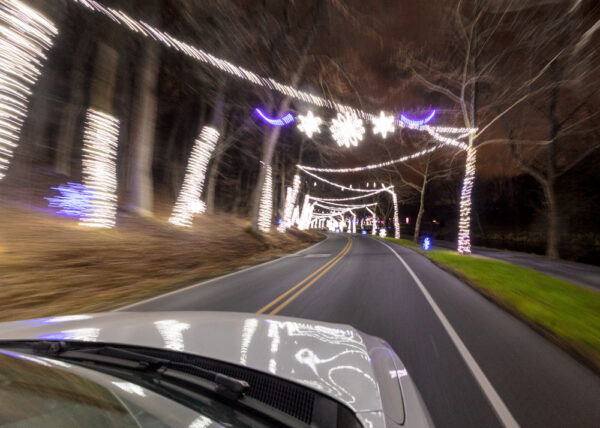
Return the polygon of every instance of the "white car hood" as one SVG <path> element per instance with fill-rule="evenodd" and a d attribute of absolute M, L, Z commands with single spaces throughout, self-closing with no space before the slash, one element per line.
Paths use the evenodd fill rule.
<path fill-rule="evenodd" d="M 85 341 L 142 346 L 175 350 L 248 367 L 293 381 L 322 392 L 346 404 L 356 412 L 380 412 L 382 408 L 379 388 L 362 335 L 350 326 L 317 322 L 277 316 L 221 312 L 112 312 L 95 314 L 54 317 L 14 322 L 0 323 L 0 340 L 26 340 L 39 339 Z"/>

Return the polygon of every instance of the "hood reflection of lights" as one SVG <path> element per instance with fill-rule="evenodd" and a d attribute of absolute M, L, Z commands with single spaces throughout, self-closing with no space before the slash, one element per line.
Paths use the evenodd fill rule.
<path fill-rule="evenodd" d="M 360 374 L 377 388 L 377 384 L 371 376 L 355 366 L 345 365 L 336 365 L 328 368 L 326 377 L 321 373 L 319 373 L 319 366 L 324 366 L 334 362 L 345 355 L 359 353 L 362 357 L 367 352 L 354 350 L 348 350 L 338 353 L 331 357 L 322 359 L 311 350 L 306 348 L 297 352 L 295 356 L 296 360 L 301 364 L 308 366 L 316 376 L 320 378 L 322 383 L 327 386 L 330 392 L 342 398 L 349 404 L 356 402 L 356 397 L 336 382 L 333 378 L 333 373 L 340 370 L 347 370 L 354 371 Z"/>
<path fill-rule="evenodd" d="M 188 428 L 206 428 L 210 426 L 213 422 L 213 421 L 205 416 L 201 415 L 200 415 L 190 424 Z"/>
<path fill-rule="evenodd" d="M 61 331 L 61 332 L 45 334 L 38 336 L 39 339 L 52 340 L 63 340 L 84 341 L 95 342 L 99 336 L 100 328 L 79 328 L 81 329 L 76 329 Z"/>
<path fill-rule="evenodd" d="M 154 322 L 159 332 L 165 343 L 166 348 L 177 351 L 184 351 L 184 346 L 183 331 L 188 330 L 191 324 L 179 322 L 175 320 L 163 320 Z"/>
<path fill-rule="evenodd" d="M 31 356 L 13 352 L 4 350 L 0 350 L 0 354 L 2 354 L 23 360 L 32 362 L 45 366 L 50 366 L 49 362 L 44 361 L 40 358 L 35 356 Z"/>
<path fill-rule="evenodd" d="M 110 382 L 115 386 L 128 393 L 137 395 L 143 397 L 147 396 L 146 395 L 143 389 L 143 388 L 138 385 L 128 382 L 124 382 L 112 381 L 114 382 Z"/>
<path fill-rule="evenodd" d="M 240 357 L 240 363 L 245 366 L 247 362 L 247 357 L 249 345 L 255 332 L 258 325 L 258 321 L 255 317 L 250 319 L 246 319 L 244 322 L 242 334 L 242 339 Z"/>

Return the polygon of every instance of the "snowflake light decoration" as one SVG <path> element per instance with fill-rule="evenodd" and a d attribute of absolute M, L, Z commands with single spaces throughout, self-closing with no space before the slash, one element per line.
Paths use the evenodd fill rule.
<path fill-rule="evenodd" d="M 298 129 L 310 138 L 312 138 L 312 135 L 316 133 L 320 133 L 320 126 L 322 122 L 321 118 L 313 115 L 312 111 L 309 110 L 306 115 L 301 115 L 297 116 L 298 121 L 299 121 L 298 125 Z"/>
<path fill-rule="evenodd" d="M 333 138 L 335 139 L 339 146 L 344 146 L 349 147 L 358 145 L 358 142 L 362 140 L 365 130 L 363 125 L 363 121 L 354 114 L 350 112 L 343 113 L 338 113 L 337 118 L 333 119 L 330 129 Z"/>
<path fill-rule="evenodd" d="M 385 238 L 387 236 L 387 232 L 385 228 L 383 227 L 382 227 L 379 232 L 379 236 L 382 238 Z"/>
<path fill-rule="evenodd" d="M 386 116 L 382 110 L 379 116 L 372 118 L 372 124 L 374 125 L 373 132 L 375 134 L 380 134 L 384 138 L 386 138 L 388 133 L 392 133 L 395 129 L 394 125 L 395 119 L 393 116 Z"/>

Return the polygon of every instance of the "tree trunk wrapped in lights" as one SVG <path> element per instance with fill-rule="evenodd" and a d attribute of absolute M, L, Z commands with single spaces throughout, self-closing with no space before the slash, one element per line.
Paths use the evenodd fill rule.
<path fill-rule="evenodd" d="M 472 146 L 467 149 L 467 153 L 464 178 L 461 193 L 459 219 L 458 250 L 459 254 L 471 254 L 470 226 L 472 195 L 473 185 L 475 176 L 476 154 L 476 149 Z"/>
<path fill-rule="evenodd" d="M 90 108 L 87 113 L 84 133 L 83 162 L 83 182 L 86 188 L 90 189 L 92 193 L 89 208 L 80 220 L 80 224 L 84 226 L 106 228 L 112 228 L 115 224 L 117 205 L 117 179 L 116 164 L 119 129 L 119 121 L 112 116 Z"/>
<path fill-rule="evenodd" d="M 200 199 L 202 192 L 209 160 L 216 145 L 220 133 L 214 128 L 205 125 L 196 140 L 187 167 L 183 185 L 170 218 L 169 222 L 175 225 L 183 227 L 190 227 L 194 214 L 204 212 L 205 208 Z"/>
<path fill-rule="evenodd" d="M 40 76 L 42 67 L 46 58 L 45 52 L 51 48 L 54 37 L 59 33 L 53 23 L 31 8 L 16 0 L 5 0 L 0 3 L 0 22 L 2 30 L 0 35 L 0 180 L 4 178 L 14 152 L 19 142 L 24 121 L 27 116 L 31 90 Z"/>
<path fill-rule="evenodd" d="M 285 205 L 283 221 L 278 229 L 281 232 L 285 232 L 286 229 L 293 226 L 292 217 L 296 203 L 297 198 L 301 182 L 299 174 L 295 174 L 293 181 L 292 189 L 288 188 L 288 192 L 286 196 L 286 205 Z"/>
<path fill-rule="evenodd" d="M 264 170 L 265 178 L 262 188 L 259 210 L 258 217 L 258 226 L 260 231 L 266 233 L 270 231 L 272 216 L 272 169 L 270 165 L 261 164 L 262 169 Z"/>

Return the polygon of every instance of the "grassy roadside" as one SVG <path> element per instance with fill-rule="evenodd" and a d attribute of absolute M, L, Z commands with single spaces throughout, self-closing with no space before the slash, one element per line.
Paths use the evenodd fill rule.
<path fill-rule="evenodd" d="M 438 266 L 454 275 L 481 293 L 525 322 L 600 374 L 600 294 L 576 285 L 543 274 L 536 271 L 504 262 L 484 258 L 460 256 L 456 251 L 437 249 L 425 252 L 411 241 L 385 238 L 390 241 L 410 248 L 426 256 Z"/>
<path fill-rule="evenodd" d="M 274 232 L 258 237 L 247 232 L 249 224 L 247 219 L 225 214 L 198 217 L 192 229 L 182 230 L 168 224 L 165 217 L 146 219 L 121 215 L 117 219 L 118 227 L 109 230 L 89 229 L 78 226 L 76 220 L 63 218 L 35 209 L 25 209 L 0 203 L 0 217 L 3 223 L 0 232 L 0 321 L 89 312 L 98 312 L 111 309 L 181 288 L 207 278 L 221 275 L 302 249 L 323 238 L 320 234 L 292 230 L 285 234 Z"/>

